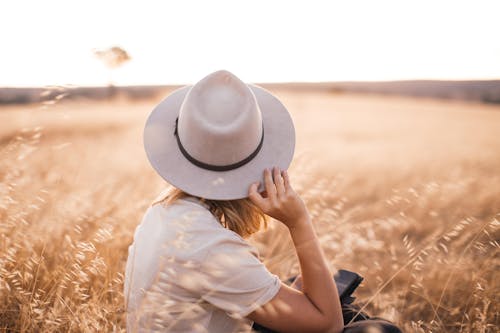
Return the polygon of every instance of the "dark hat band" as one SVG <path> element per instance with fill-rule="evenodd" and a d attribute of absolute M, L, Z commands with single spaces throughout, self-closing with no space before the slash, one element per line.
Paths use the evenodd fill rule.
<path fill-rule="evenodd" d="M 178 146 L 181 152 L 184 156 L 188 160 L 193 164 L 201 168 L 213 171 L 227 171 L 235 169 L 240 167 L 246 164 L 252 160 L 258 153 L 260 151 L 263 144 L 264 136 L 264 127 L 262 124 L 262 134 L 260 142 L 256 149 L 246 158 L 238 162 L 232 164 L 226 165 L 214 165 L 205 163 L 196 159 L 189 154 L 183 146 L 180 140 L 178 133 L 178 116 L 175 121 L 175 127 L 174 134 L 176 137 Z"/>

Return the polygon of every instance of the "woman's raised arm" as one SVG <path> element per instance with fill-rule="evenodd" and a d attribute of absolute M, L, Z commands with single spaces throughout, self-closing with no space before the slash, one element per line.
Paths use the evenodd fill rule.
<path fill-rule="evenodd" d="M 271 329 L 281 332 L 341 332 L 343 328 L 343 320 L 341 306 L 336 286 L 311 222 L 310 216 L 302 200 L 292 188 L 286 171 L 280 172 L 279 168 L 273 168 L 272 175 L 269 169 L 264 170 L 264 176 L 266 195 L 262 196 L 257 190 L 259 184 L 255 183 L 250 186 L 249 197 L 264 213 L 280 221 L 288 227 L 291 236 L 299 259 L 302 278 L 302 292 L 282 284 L 278 293 L 273 299 L 250 314 L 248 318 Z"/>

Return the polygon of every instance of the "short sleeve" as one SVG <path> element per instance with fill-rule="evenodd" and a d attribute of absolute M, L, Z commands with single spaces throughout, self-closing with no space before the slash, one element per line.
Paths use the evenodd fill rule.
<path fill-rule="evenodd" d="M 225 236 L 220 239 L 208 249 L 206 257 L 200 268 L 201 279 L 203 285 L 201 298 L 234 317 L 244 317 L 269 301 L 277 294 L 281 285 L 279 277 L 269 272 L 263 263 L 257 258 L 257 250 L 243 239 L 234 234 L 225 233 Z"/>

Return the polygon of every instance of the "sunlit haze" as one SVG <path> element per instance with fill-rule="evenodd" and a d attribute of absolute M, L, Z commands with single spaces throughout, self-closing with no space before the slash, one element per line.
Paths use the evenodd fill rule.
<path fill-rule="evenodd" d="M 92 50 L 117 45 L 127 50 L 133 59 L 113 72 L 113 82 L 119 85 L 154 84 L 180 84 L 194 81 L 217 69 L 227 69 L 250 82 L 316 81 L 427 79 L 477 79 L 500 78 L 500 46 L 498 42 L 500 1 L 227 1 L 17 1 L 4 1 L 0 7 L 1 50 L 0 55 L 0 86 L 81 85 L 106 85 L 109 78 L 108 70 L 94 56 Z"/>

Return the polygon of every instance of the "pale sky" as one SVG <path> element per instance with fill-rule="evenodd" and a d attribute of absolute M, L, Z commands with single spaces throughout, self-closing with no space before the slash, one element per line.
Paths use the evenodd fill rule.
<path fill-rule="evenodd" d="M 133 59 L 113 74 L 117 85 L 140 84 L 176 84 L 193 83 L 214 70 L 228 69 L 247 82 L 379 80 L 420 79 L 483 79 L 500 78 L 500 1 L 420 0 L 408 1 L 400 0 L 286 1 L 260 0 L 246 1 L 180 0 L 149 1 L 80 0 L 50 1 L 7 0 L 0 2 L 0 86 L 89 85 L 105 85 L 108 81 L 108 70 L 93 56 L 92 49 L 118 45 L 127 50 Z"/>

